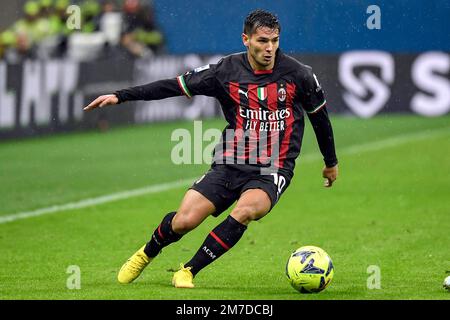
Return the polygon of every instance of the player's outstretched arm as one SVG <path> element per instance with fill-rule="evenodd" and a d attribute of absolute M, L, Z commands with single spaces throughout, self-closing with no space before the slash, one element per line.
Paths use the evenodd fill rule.
<path fill-rule="evenodd" d="M 143 100 L 145 101 L 158 100 L 183 95 L 183 93 L 176 78 L 172 79 L 159 80 L 145 85 L 132 87 L 114 92 L 114 94 L 103 95 L 98 97 L 82 110 L 89 111 L 101 107 L 123 103 L 129 101 L 139 101 Z"/>
<path fill-rule="evenodd" d="M 92 110 L 96 108 L 101 108 L 105 106 L 118 104 L 120 102 L 119 101 L 118 97 L 114 94 L 110 94 L 106 95 L 102 95 L 98 97 L 82 110 L 87 111 L 88 111 Z"/>
<path fill-rule="evenodd" d="M 104 95 L 98 97 L 82 110 L 88 111 L 110 105 L 120 104 L 129 101 L 150 101 L 185 95 L 189 98 L 195 95 L 200 95 L 215 96 L 217 91 L 215 74 L 213 70 L 215 65 L 202 66 L 200 71 L 193 71 L 177 77 L 176 78 L 160 80 L 146 84 L 116 91 L 112 94 Z"/>

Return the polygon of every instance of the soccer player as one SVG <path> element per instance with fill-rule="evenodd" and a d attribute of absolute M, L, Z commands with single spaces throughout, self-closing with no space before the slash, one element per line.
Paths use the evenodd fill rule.
<path fill-rule="evenodd" d="M 184 235 L 198 226 L 210 215 L 217 217 L 237 201 L 229 216 L 211 231 L 191 260 L 182 265 L 173 277 L 172 283 L 175 287 L 194 288 L 193 279 L 197 273 L 233 247 L 242 237 L 250 222 L 260 219 L 270 212 L 288 186 L 293 176 L 295 161 L 300 152 L 304 127 L 304 111 L 309 116 L 325 163 L 322 173 L 325 180 L 324 187 L 331 187 L 337 177 L 338 169 L 332 128 L 326 108 L 326 102 L 323 91 L 311 68 L 286 55 L 279 49 L 280 25 L 276 16 L 264 10 L 255 10 L 246 17 L 242 37 L 246 52 L 229 55 L 215 64 L 206 65 L 172 79 L 163 80 L 118 91 L 113 94 L 100 96 L 83 109 L 88 110 L 135 100 L 155 100 L 184 95 L 189 98 L 195 95 L 215 96 L 220 103 L 228 125 L 223 132 L 221 141 L 215 149 L 212 166 L 207 173 L 192 185 L 185 195 L 177 211 L 168 213 L 156 228 L 149 242 L 128 259 L 119 271 L 118 282 L 129 283 L 136 279 L 150 262 L 168 245 L 180 240 Z"/>

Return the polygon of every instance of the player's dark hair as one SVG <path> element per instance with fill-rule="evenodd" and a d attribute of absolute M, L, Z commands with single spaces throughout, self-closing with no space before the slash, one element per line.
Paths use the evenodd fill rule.
<path fill-rule="evenodd" d="M 261 9 L 257 9 L 249 13 L 246 18 L 244 22 L 244 33 L 248 35 L 255 33 L 257 28 L 262 27 L 267 27 L 271 29 L 278 29 L 279 32 L 281 32 L 281 27 L 278 18 L 273 14 L 267 11 Z"/>

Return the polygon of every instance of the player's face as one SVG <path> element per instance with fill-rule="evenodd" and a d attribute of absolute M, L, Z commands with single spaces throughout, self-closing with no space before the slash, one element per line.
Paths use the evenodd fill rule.
<path fill-rule="evenodd" d="M 275 60 L 275 55 L 277 50 L 279 46 L 279 30 L 266 27 L 261 27 L 256 29 L 256 31 L 250 35 L 242 34 L 244 44 L 248 50 L 248 55 L 249 61 L 254 70 L 269 70 L 273 68 Z"/>

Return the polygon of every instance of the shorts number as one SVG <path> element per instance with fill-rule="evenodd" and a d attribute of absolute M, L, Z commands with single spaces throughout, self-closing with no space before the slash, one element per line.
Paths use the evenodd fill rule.
<path fill-rule="evenodd" d="M 313 74 L 313 76 L 315 80 L 317 87 L 320 88 L 321 87 L 320 83 L 319 83 L 317 78 L 315 74 Z"/>
<path fill-rule="evenodd" d="M 279 196 L 282 192 L 282 191 L 286 184 L 286 180 L 285 177 L 277 173 L 271 173 L 274 179 L 274 183 L 277 187 L 277 198 L 278 200 Z"/>

